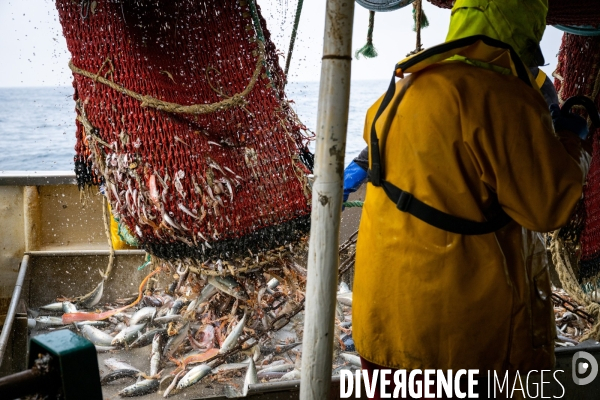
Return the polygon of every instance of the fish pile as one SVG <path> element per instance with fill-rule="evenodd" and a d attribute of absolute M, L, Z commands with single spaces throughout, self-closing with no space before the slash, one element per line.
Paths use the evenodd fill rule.
<path fill-rule="evenodd" d="M 591 317 L 585 310 L 585 307 L 580 306 L 567 292 L 562 289 L 553 289 L 552 298 L 553 303 L 557 337 L 555 341 L 556 347 L 562 347 L 575 346 L 581 342 L 581 338 L 590 330 L 593 324 Z"/>
<path fill-rule="evenodd" d="M 277 380 L 299 379 L 306 275 L 305 263 L 308 243 L 304 240 L 291 246 L 251 256 L 252 260 L 206 262 L 201 265 L 180 263 L 176 265 L 156 259 L 152 260 L 155 270 L 140 284 L 137 300 L 127 299 L 109 304 L 101 304 L 104 280 L 89 294 L 41 306 L 35 322 L 35 333 L 57 329 L 72 329 L 92 342 L 102 356 L 105 372 L 101 378 L 102 385 L 124 385 L 118 394 L 123 397 L 140 396 L 160 391 L 164 397 L 175 395 L 205 379 L 226 385 L 228 395 L 245 396 L 252 384 Z M 355 369 L 361 366 L 354 348 L 351 317 L 352 293 L 346 284 L 342 282 L 338 296 L 335 342 L 334 375 L 344 368 Z M 136 367 L 124 361 L 125 356 L 134 353 L 143 355 L 146 368 Z M 161 274 L 173 280 L 167 287 L 159 288 L 151 276 Z M 134 383 L 122 381 L 135 379 Z M 238 382 L 245 375 L 243 384 Z"/>

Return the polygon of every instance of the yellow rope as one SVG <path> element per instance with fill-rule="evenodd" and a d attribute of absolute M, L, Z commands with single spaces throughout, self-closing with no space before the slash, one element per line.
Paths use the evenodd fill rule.
<path fill-rule="evenodd" d="M 229 109 L 238 106 L 243 106 L 247 103 L 244 97 L 248 95 L 255 85 L 263 68 L 264 56 L 264 44 L 258 40 L 259 52 L 257 60 L 256 67 L 248 85 L 243 91 L 221 101 L 216 103 L 208 104 L 204 104 L 182 105 L 161 100 L 148 95 L 143 95 L 126 88 L 107 79 L 99 74 L 94 74 L 76 67 L 71 60 L 69 66 L 73 73 L 87 77 L 103 84 L 119 92 L 127 95 L 141 102 L 141 107 L 149 107 L 168 112 L 200 115 Z"/>
<path fill-rule="evenodd" d="M 110 222 L 111 215 L 106 215 L 109 214 L 107 200 L 105 196 L 102 196 L 103 201 L 102 205 L 103 211 L 102 215 L 104 224 L 105 232 L 106 236 L 107 236 L 110 253 L 109 254 L 109 259 L 108 264 L 103 276 L 106 281 L 112 271 L 114 263 L 115 254 L 110 233 Z"/>

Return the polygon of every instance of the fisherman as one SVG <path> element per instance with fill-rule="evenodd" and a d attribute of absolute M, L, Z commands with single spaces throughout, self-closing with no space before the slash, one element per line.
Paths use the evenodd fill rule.
<path fill-rule="evenodd" d="M 397 65 L 396 76 L 407 74 L 367 111 L 364 135 L 369 145 L 369 180 L 358 237 L 354 285 L 353 336 L 365 369 L 439 369 L 444 370 L 477 369 L 482 376 L 493 370 L 501 376 L 553 368 L 555 332 L 548 267 L 543 261 L 546 253 L 535 232 L 553 231 L 566 223 L 580 196 L 591 156 L 583 149 L 581 139 L 587 136 L 587 123 L 582 117 L 563 113 L 553 104 L 551 113 L 528 67 L 544 64 L 539 44 L 546 25 L 547 0 L 455 0 L 446 43 L 409 57 Z"/>
<path fill-rule="evenodd" d="M 368 158 L 369 150 L 367 146 L 360 152 L 358 156 L 353 159 L 344 171 L 343 202 L 347 202 L 350 194 L 356 192 L 363 184 L 367 182 L 369 163 Z M 535 80 L 548 106 L 557 105 L 559 101 L 557 94 L 556 89 L 551 81 L 543 71 L 536 66 L 530 68 L 531 75 L 535 76 Z"/>

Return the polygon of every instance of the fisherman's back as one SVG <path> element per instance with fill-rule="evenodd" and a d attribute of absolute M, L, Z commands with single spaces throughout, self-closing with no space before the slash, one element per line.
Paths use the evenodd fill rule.
<path fill-rule="evenodd" d="M 466 236 L 443 231 L 397 209 L 381 188 L 368 185 L 359 233 L 354 289 L 353 329 L 357 348 L 362 357 L 378 365 L 405 369 L 428 368 L 451 369 L 465 368 L 507 370 L 549 369 L 553 364 L 553 322 L 551 304 L 545 296 L 551 295 L 548 272 L 544 262 L 545 250 L 526 228 L 546 232 L 564 224 L 581 193 L 583 173 L 553 133 L 552 122 L 543 97 L 517 77 L 462 62 L 444 62 L 414 73 L 398 83 L 397 88 L 409 85 L 397 107 L 393 100 L 377 122 L 377 132 L 388 132 L 383 141 L 384 178 L 429 205 L 449 214 L 474 221 L 485 221 L 485 210 L 489 209 L 496 194 L 504 210 L 516 221 L 492 234 Z M 381 99 L 367 113 L 365 139 L 369 139 L 370 128 Z M 490 53 L 486 62 L 495 62 Z"/>

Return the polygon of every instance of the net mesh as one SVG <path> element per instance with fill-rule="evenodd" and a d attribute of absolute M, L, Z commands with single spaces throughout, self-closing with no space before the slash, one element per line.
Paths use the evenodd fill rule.
<path fill-rule="evenodd" d="M 306 146 L 312 135 L 297 118 L 284 93 L 285 77 L 278 63 L 278 57 L 258 5 L 246 0 L 198 1 L 177 0 L 162 3 L 135 1 L 126 2 L 57 0 L 56 5 L 72 59 L 77 117 L 75 169 L 79 186 L 102 184 L 114 215 L 136 238 L 141 247 L 164 259 L 185 258 L 201 259 L 210 255 L 225 257 L 273 248 L 293 240 L 308 230 L 310 207 L 310 192 L 306 176 L 312 168 L 312 156 Z"/>
<path fill-rule="evenodd" d="M 565 25 L 592 25 L 596 26 L 600 24 L 600 9 L 597 0 L 548 0 L 549 8 L 547 18 L 547 24 L 552 25 L 560 24 Z M 448 9 L 452 7 L 454 0 L 427 0 L 431 3 L 439 7 Z"/>
<path fill-rule="evenodd" d="M 598 276 L 600 270 L 600 129 L 590 132 L 593 149 L 592 160 L 583 193 L 583 199 L 577 207 L 571 221 L 563 230 L 563 237 L 575 246 L 579 243 L 579 265 L 578 278 L 582 283 Z M 598 95 L 600 88 L 600 37 L 591 37 L 581 36 L 564 33 L 558 59 L 557 69 L 554 75 L 556 79 L 555 84 L 561 102 L 572 96 L 583 95 L 590 97 L 595 102 L 596 106 L 600 106 Z"/>

